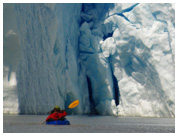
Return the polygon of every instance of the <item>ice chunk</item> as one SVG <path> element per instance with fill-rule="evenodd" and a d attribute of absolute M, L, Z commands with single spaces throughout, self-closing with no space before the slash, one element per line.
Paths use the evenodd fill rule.
<path fill-rule="evenodd" d="M 87 22 L 91 20 L 92 18 L 92 16 L 84 13 L 82 11 L 81 16 L 86 22 Z"/>
<path fill-rule="evenodd" d="M 103 51 L 103 55 L 106 57 L 109 57 L 110 55 L 114 55 L 116 51 L 116 45 L 114 44 L 114 40 L 111 36 L 110 38 L 107 38 L 103 43 L 101 47 Z"/>
<path fill-rule="evenodd" d="M 92 35 L 101 37 L 102 39 L 104 35 L 103 34 L 100 28 L 96 28 L 98 29 L 94 29 L 91 31 Z"/>

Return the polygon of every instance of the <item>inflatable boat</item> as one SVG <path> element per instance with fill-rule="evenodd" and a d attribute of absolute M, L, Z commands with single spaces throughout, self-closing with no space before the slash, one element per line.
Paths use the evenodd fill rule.
<path fill-rule="evenodd" d="M 60 120 L 53 121 L 47 122 L 46 123 L 46 124 L 51 125 L 70 125 L 70 122 L 66 119 L 62 121 Z"/>

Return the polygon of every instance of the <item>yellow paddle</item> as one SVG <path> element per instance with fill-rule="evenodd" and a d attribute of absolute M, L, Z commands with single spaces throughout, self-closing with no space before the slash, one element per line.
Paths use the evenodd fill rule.
<path fill-rule="evenodd" d="M 78 106 L 79 102 L 79 100 L 76 100 L 72 102 L 68 107 L 70 110 L 70 108 L 74 108 L 74 107 Z"/>
<path fill-rule="evenodd" d="M 69 109 L 74 108 L 77 106 L 78 106 L 79 102 L 79 100 L 76 100 L 72 102 L 68 107 Z M 43 124 L 47 121 L 42 122 L 44 123 L 40 123 Z"/>

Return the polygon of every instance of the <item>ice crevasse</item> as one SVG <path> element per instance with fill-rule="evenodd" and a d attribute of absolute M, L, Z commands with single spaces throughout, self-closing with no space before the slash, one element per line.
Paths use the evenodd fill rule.
<path fill-rule="evenodd" d="M 79 107 L 69 110 L 69 113 L 80 114 L 120 115 L 127 116 L 144 116 L 171 117 L 175 117 L 175 17 L 175 9 L 174 4 L 169 3 L 163 4 L 142 4 L 98 3 L 92 4 L 88 3 L 82 4 L 60 4 L 3 4 L 3 40 L 3 113 L 10 113 L 33 114 L 45 114 L 52 108 L 57 105 L 64 109 L 73 101 L 77 99 L 80 101 Z"/>

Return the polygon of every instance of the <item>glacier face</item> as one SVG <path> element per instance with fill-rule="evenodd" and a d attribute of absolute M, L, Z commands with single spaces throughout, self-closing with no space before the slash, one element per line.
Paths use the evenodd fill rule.
<path fill-rule="evenodd" d="M 175 113 L 175 52 L 175 9 L 174 4 L 112 4 L 114 3 L 107 4 L 103 3 L 95 4 L 84 3 L 86 4 L 4 4 L 3 31 L 4 42 L 3 47 L 4 54 L 3 69 L 3 87 L 4 113 L 46 114 L 53 106 L 58 105 L 63 109 L 67 107 L 73 100 L 77 99 L 81 102 L 78 107 L 68 112 L 80 114 L 122 115 L 129 116 L 146 116 L 169 117 L 174 117 Z"/>

